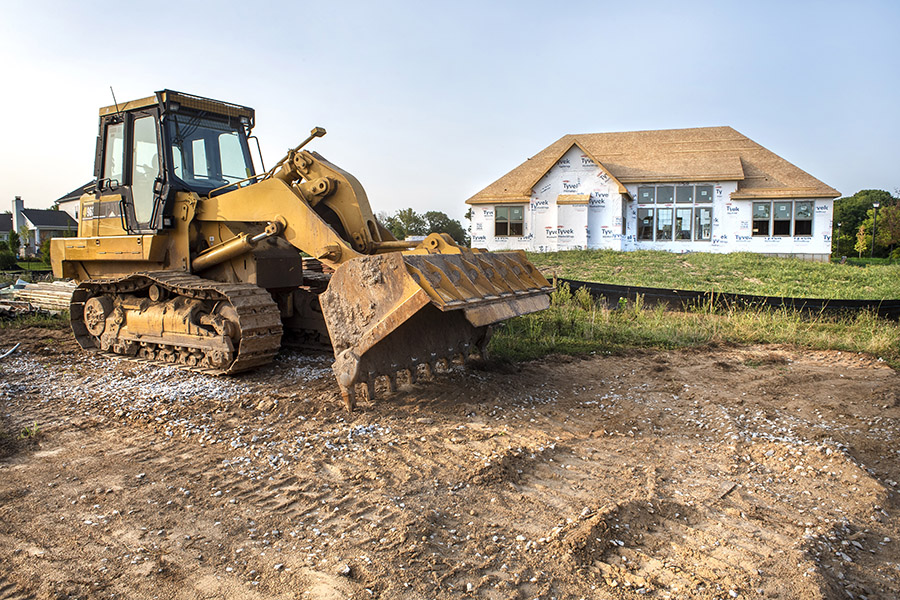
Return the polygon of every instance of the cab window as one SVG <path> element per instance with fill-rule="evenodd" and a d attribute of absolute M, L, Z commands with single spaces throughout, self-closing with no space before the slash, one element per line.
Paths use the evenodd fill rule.
<path fill-rule="evenodd" d="M 151 116 L 146 116 L 134 120 L 132 151 L 132 195 L 135 219 L 140 224 L 147 224 L 152 220 L 154 203 L 154 183 L 159 173 L 159 160 L 156 133 L 155 119 Z"/>
<path fill-rule="evenodd" d="M 124 123 L 116 123 L 107 125 L 102 178 L 113 181 L 115 185 L 121 185 L 123 181 L 124 145 Z"/>

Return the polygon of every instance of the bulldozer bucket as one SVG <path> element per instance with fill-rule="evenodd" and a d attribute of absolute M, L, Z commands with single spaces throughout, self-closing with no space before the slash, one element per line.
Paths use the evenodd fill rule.
<path fill-rule="evenodd" d="M 400 372 L 413 379 L 420 364 L 433 368 L 436 362 L 483 351 L 489 337 L 490 325 L 509 318 L 545 309 L 549 306 L 550 284 L 525 257 L 523 252 L 493 253 L 461 249 L 451 254 L 410 254 L 398 252 L 355 258 L 337 268 L 320 301 L 334 349 L 335 361 L 333 368 L 348 410 L 355 405 L 355 387 L 364 383 L 371 398 L 377 377 L 387 376 L 391 386 Z"/>

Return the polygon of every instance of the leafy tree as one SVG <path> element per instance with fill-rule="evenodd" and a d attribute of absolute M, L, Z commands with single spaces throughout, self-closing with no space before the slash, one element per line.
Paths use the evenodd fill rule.
<path fill-rule="evenodd" d="M 30 242 L 31 238 L 31 229 L 26 226 L 22 226 L 19 234 L 20 246 L 24 248 L 25 252 L 21 253 L 27 257 L 28 255 L 28 246 Z"/>
<path fill-rule="evenodd" d="M 426 224 L 424 219 L 411 208 L 407 208 L 396 211 L 393 215 L 388 216 L 383 213 L 381 219 L 384 226 L 398 239 L 402 240 L 410 236 L 426 235 Z"/>
<path fill-rule="evenodd" d="M 887 192 L 883 190 L 861 190 L 852 196 L 837 199 L 834 204 L 834 214 L 833 218 L 834 230 L 837 239 L 833 243 L 835 256 L 849 255 L 852 250 L 857 250 L 855 243 L 855 238 L 859 228 L 866 220 L 874 202 L 879 202 L 883 206 L 893 202 L 894 198 Z M 879 210 L 879 223 L 881 220 L 881 210 Z M 841 223 L 841 227 L 837 227 L 837 223 Z"/>
<path fill-rule="evenodd" d="M 900 243 L 900 202 L 894 200 L 892 204 L 879 208 L 877 218 L 877 223 L 875 223 L 875 236 L 876 252 L 881 249 L 880 255 L 890 256 Z"/>
<path fill-rule="evenodd" d="M 861 224 L 858 229 L 856 237 L 856 243 L 854 247 L 855 250 L 858 251 L 860 259 L 862 257 L 862 253 L 868 248 L 868 240 L 869 238 L 866 232 L 865 226 Z"/>
<path fill-rule="evenodd" d="M 469 246 L 469 238 L 467 233 L 459 221 L 452 219 L 442 212 L 436 211 L 428 211 L 424 215 L 427 227 L 427 233 L 448 233 L 457 243 L 465 246 Z"/>
<path fill-rule="evenodd" d="M 0 251 L 9 251 L 9 245 L 7 241 L 0 240 Z"/>
<path fill-rule="evenodd" d="M 887 201 L 883 202 L 877 210 L 877 223 L 874 208 L 870 206 L 866 212 L 864 219 L 859 226 L 863 231 L 866 239 L 866 245 L 861 251 L 867 253 L 871 252 L 873 257 L 889 257 L 900 244 L 900 199 L 889 197 Z M 875 233 L 874 250 L 872 242 L 873 228 Z M 857 244 L 854 249 L 859 251 L 857 239 Z M 858 239 L 860 234 L 858 230 L 857 237 Z"/>
<path fill-rule="evenodd" d="M 468 246 L 468 236 L 459 221 L 452 219 L 442 212 L 438 211 L 429 211 L 421 215 L 409 208 L 396 211 L 392 216 L 382 212 L 378 216 L 379 221 L 398 239 L 405 239 L 410 236 L 425 236 L 431 233 L 447 233 L 458 243 Z"/>
<path fill-rule="evenodd" d="M 10 231 L 8 242 L 9 248 L 11 252 L 18 256 L 19 250 L 21 246 L 21 240 L 18 233 L 15 231 Z"/>
<path fill-rule="evenodd" d="M 9 270 L 18 268 L 17 259 L 14 253 L 8 250 L 2 250 L 0 253 L 0 270 Z"/>
<path fill-rule="evenodd" d="M 51 238 L 45 238 L 41 243 L 39 249 L 40 257 L 43 262 L 48 264 L 51 262 L 50 251 Z"/>

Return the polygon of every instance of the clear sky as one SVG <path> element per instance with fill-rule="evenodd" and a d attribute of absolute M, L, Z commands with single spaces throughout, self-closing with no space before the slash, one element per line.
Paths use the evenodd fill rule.
<path fill-rule="evenodd" d="M 29 207 L 49 207 L 57 198 L 91 179 L 98 107 L 112 104 L 110 85 L 120 102 L 168 88 L 255 107 L 264 157 L 269 165 L 320 124 L 329 134 L 310 146 L 361 179 L 375 212 L 411 207 L 418 211 L 439 210 L 461 220 L 467 198 L 564 134 L 729 125 L 847 195 L 870 188 L 894 191 L 900 186 L 900 6 L 897 0 L 840 2 L 819 1 L 541 2 L 368 2 L 142 2 L 5 0 L 0 7 L 0 62 L 3 68 L 0 210 L 9 210 L 14 195 L 21 195 Z"/>

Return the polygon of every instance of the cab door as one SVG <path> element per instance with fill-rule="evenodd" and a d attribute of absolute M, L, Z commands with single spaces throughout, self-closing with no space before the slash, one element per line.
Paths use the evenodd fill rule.
<path fill-rule="evenodd" d="M 79 237 L 96 237 L 102 235 L 121 235 L 125 233 L 121 216 L 122 201 L 127 188 L 125 179 L 126 169 L 125 160 L 126 120 L 118 114 L 101 120 L 101 128 L 95 172 L 97 179 L 96 188 L 93 198 L 85 197 L 82 200 Z"/>
<path fill-rule="evenodd" d="M 102 149 L 97 171 L 98 183 L 94 201 L 83 207 L 83 223 L 89 236 L 105 236 L 155 232 L 157 198 L 161 187 L 161 173 L 156 110 L 148 110 L 107 117 L 102 124 Z"/>
<path fill-rule="evenodd" d="M 132 131 L 129 162 L 130 200 L 125 202 L 125 218 L 128 229 L 132 232 L 143 232 L 147 233 L 155 231 L 157 199 L 162 185 L 160 162 L 159 141 L 156 111 L 150 111 L 143 113 L 132 114 Z"/>

